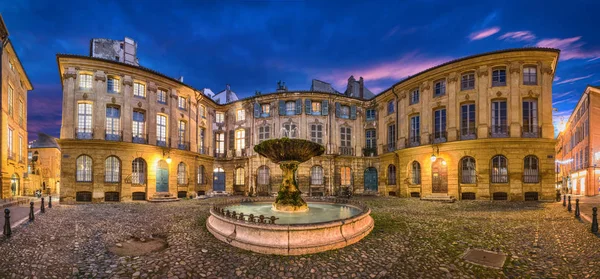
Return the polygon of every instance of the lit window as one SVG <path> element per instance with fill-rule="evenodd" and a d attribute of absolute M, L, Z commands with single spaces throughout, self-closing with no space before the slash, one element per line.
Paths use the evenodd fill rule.
<path fill-rule="evenodd" d="M 235 169 L 235 185 L 244 185 L 245 183 L 245 179 L 244 174 L 245 176 L 244 169 L 245 168 L 239 168 Z"/>
<path fill-rule="evenodd" d="M 145 132 L 145 117 L 144 112 L 140 111 L 133 111 L 132 133 L 133 138 L 133 142 L 140 143 L 146 143 L 145 140 L 146 139 Z"/>
<path fill-rule="evenodd" d="M 340 170 L 340 180 L 341 186 L 351 186 L 352 184 L 352 176 L 350 167 L 341 167 Z"/>
<path fill-rule="evenodd" d="M 179 121 L 178 135 L 178 148 L 182 150 L 187 150 L 188 148 L 188 144 L 185 139 L 186 139 L 186 130 L 187 123 L 184 121 Z"/>
<path fill-rule="evenodd" d="M 78 103 L 78 109 L 77 138 L 82 139 L 92 139 L 92 104 L 88 103 Z"/>
<path fill-rule="evenodd" d="M 163 115 L 157 115 L 157 132 L 156 130 L 157 136 L 157 145 L 162 146 L 166 146 L 167 130 L 167 117 Z"/>
<path fill-rule="evenodd" d="M 184 110 L 188 109 L 187 108 L 187 101 L 186 103 L 187 99 L 185 97 L 179 96 L 178 97 L 178 108 Z"/>
<path fill-rule="evenodd" d="M 239 151 L 245 148 L 245 129 L 239 129 L 235 131 L 235 147 L 236 151 Z"/>
<path fill-rule="evenodd" d="M 204 128 L 199 128 L 199 153 L 204 154 L 206 154 L 206 152 L 204 148 L 205 146 L 205 137 L 206 129 Z"/>
<path fill-rule="evenodd" d="M 475 159 L 471 157 L 465 157 L 461 159 L 461 183 L 468 184 L 475 184 L 476 182 L 476 170 Z"/>
<path fill-rule="evenodd" d="M 92 180 L 92 158 L 86 155 L 82 155 L 77 158 L 76 163 L 76 181 L 79 182 L 91 182 Z"/>
<path fill-rule="evenodd" d="M 205 106 L 201 105 L 199 107 L 199 114 L 201 117 L 202 118 L 206 118 L 206 110 Z"/>
<path fill-rule="evenodd" d="M 472 72 L 464 74 L 463 74 L 461 78 L 461 90 L 467 90 L 474 89 L 475 83 L 475 74 Z"/>
<path fill-rule="evenodd" d="M 132 174 L 131 178 L 132 184 L 137 185 L 144 185 L 146 182 L 146 165 L 145 161 L 141 158 L 136 158 L 132 163 Z"/>
<path fill-rule="evenodd" d="M 239 109 L 238 111 L 237 109 L 236 120 L 237 121 L 244 121 L 245 119 L 245 110 L 243 109 Z"/>
<path fill-rule="evenodd" d="M 14 95 L 13 89 L 9 84 L 8 89 L 8 113 L 11 117 L 13 114 L 13 109 L 14 99 L 13 93 Z"/>
<path fill-rule="evenodd" d="M 285 103 L 286 107 L 286 115 L 295 115 L 296 113 L 296 103 L 293 101 L 289 101 Z"/>
<path fill-rule="evenodd" d="M 109 77 L 107 81 L 107 92 L 110 93 L 115 93 L 119 92 L 119 80 L 115 78 Z"/>
<path fill-rule="evenodd" d="M 224 137 L 224 133 L 217 133 L 215 134 L 216 140 L 216 147 L 215 153 L 218 154 L 224 154 L 225 150 L 225 144 Z"/>
<path fill-rule="evenodd" d="M 163 90 L 159 89 L 157 92 L 157 102 L 162 104 L 166 104 L 167 102 L 167 92 Z"/>
<path fill-rule="evenodd" d="M 526 85 L 537 85 L 537 68 L 534 66 L 528 66 L 523 68 L 523 84 Z"/>
<path fill-rule="evenodd" d="M 136 98 L 137 97 L 145 98 L 146 94 L 145 89 L 145 85 L 137 82 L 134 82 L 133 87 L 133 94 Z"/>
<path fill-rule="evenodd" d="M 508 183 L 507 161 L 506 157 L 499 155 L 492 158 L 491 178 L 491 182 L 494 183 Z"/>
<path fill-rule="evenodd" d="M 106 108 L 106 124 L 105 139 L 108 140 L 120 140 L 120 111 L 118 107 L 112 107 L 110 106 Z"/>
<path fill-rule="evenodd" d="M 120 162 L 118 158 L 114 156 L 109 156 L 105 161 L 105 182 L 112 183 L 118 183 L 120 180 Z"/>
<path fill-rule="evenodd" d="M 80 74 L 79 77 L 79 88 L 82 89 L 88 90 L 92 88 L 92 75 L 88 74 Z"/>
<path fill-rule="evenodd" d="M 177 181 L 178 185 L 186 185 L 188 184 L 187 173 L 187 167 L 184 162 L 180 162 L 178 165 L 177 172 Z"/>
<path fill-rule="evenodd" d="M 270 104 L 262 104 L 261 107 L 261 117 L 268 117 L 270 114 Z"/>
<path fill-rule="evenodd" d="M 321 102 L 316 101 L 311 103 L 311 114 L 320 114 L 321 112 Z"/>
<path fill-rule="evenodd" d="M 320 166 L 313 166 L 311 169 L 311 185 L 322 185 L 323 183 L 323 168 Z"/>
<path fill-rule="evenodd" d="M 223 123 L 224 121 L 224 113 L 220 112 L 217 112 L 215 115 L 215 123 Z"/>

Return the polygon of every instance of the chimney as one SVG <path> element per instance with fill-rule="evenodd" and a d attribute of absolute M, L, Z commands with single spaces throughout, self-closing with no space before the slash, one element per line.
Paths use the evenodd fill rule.
<path fill-rule="evenodd" d="M 226 84 L 226 90 L 227 92 L 231 91 L 230 86 L 229 84 Z"/>
<path fill-rule="evenodd" d="M 180 75 L 179 80 L 182 84 L 184 82 L 184 78 L 185 77 L 181 76 Z"/>
<path fill-rule="evenodd" d="M 358 97 L 362 99 L 364 99 L 364 81 L 363 77 L 360 77 L 359 80 L 359 95 Z"/>
<path fill-rule="evenodd" d="M 355 81 L 356 81 L 352 74 L 348 79 L 348 83 L 346 93 L 347 96 L 352 96 L 354 89 Z"/>

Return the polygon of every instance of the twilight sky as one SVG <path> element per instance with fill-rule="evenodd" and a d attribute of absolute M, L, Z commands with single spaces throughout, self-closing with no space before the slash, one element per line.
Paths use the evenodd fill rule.
<path fill-rule="evenodd" d="M 216 92 L 222 90 L 228 82 L 240 97 L 251 96 L 255 90 L 274 92 L 278 80 L 286 81 L 288 88 L 307 90 L 313 78 L 331 82 L 337 90 L 343 91 L 349 75 L 363 76 L 367 87 L 376 94 L 404 77 L 452 59 L 494 50 L 528 46 L 554 47 L 562 50 L 553 88 L 553 104 L 557 109 L 554 120 L 567 119 L 587 84 L 600 85 L 600 37 L 597 32 L 596 11 L 600 10 L 600 1 L 570 0 L 566 6 L 564 1 L 495 1 L 493 5 L 485 1 L 436 1 L 430 0 L 409 2 L 379 1 L 186 1 L 155 1 L 72 1 L 0 0 L 0 9 L 17 52 L 35 88 L 29 95 L 28 104 L 30 141 L 41 131 L 59 137 L 62 95 L 55 55 L 61 53 L 88 55 L 90 38 L 123 39 L 126 35 L 137 41 L 140 64 L 173 77 L 184 76 L 184 81 L 196 88 L 210 88 Z"/>

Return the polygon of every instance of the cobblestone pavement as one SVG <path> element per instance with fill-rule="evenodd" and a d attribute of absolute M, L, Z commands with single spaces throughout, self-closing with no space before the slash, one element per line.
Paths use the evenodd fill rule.
<path fill-rule="evenodd" d="M 289 257 L 256 254 L 238 249 L 216 240 L 205 228 L 210 200 L 200 201 L 195 200 L 161 204 L 139 203 L 68 205 L 56 206 L 30 224 L 26 224 L 14 230 L 11 239 L 0 238 L 0 278 L 260 278 L 600 278 L 600 239 L 589 232 L 589 224 L 576 220 L 558 203 L 514 202 L 461 202 L 445 204 L 389 197 L 391 198 L 363 198 L 372 208 L 376 226 L 372 233 L 360 242 L 343 249 L 311 255 Z M 165 250 L 135 257 L 121 257 L 108 252 L 108 247 L 132 237 L 166 237 L 169 246 Z M 460 258 L 468 247 L 505 252 L 509 256 L 503 269 L 498 270 L 470 264 Z"/>

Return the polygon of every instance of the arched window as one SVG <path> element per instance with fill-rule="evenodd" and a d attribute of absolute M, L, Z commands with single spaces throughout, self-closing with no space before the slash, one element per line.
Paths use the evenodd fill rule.
<path fill-rule="evenodd" d="M 412 164 L 412 184 L 421 184 L 421 171 L 420 164 L 416 161 L 415 160 Z"/>
<path fill-rule="evenodd" d="M 105 161 L 105 182 L 113 183 L 117 183 L 120 182 L 120 163 L 119 159 L 115 156 L 109 156 Z"/>
<path fill-rule="evenodd" d="M 539 166 L 537 157 L 533 156 L 534 155 L 529 155 L 524 158 L 524 173 L 523 182 L 526 183 L 539 183 Z"/>
<path fill-rule="evenodd" d="M 476 182 L 476 170 L 475 159 L 472 157 L 463 157 L 460 162 L 461 178 L 461 183 L 468 184 L 475 184 Z"/>
<path fill-rule="evenodd" d="M 185 163 L 181 162 L 178 164 L 177 175 L 177 181 L 179 185 L 186 185 L 188 184 L 187 175 L 187 167 Z"/>
<path fill-rule="evenodd" d="M 349 167 L 341 167 L 340 170 L 340 185 L 343 186 L 351 186 L 352 184 L 352 177 L 351 168 Z"/>
<path fill-rule="evenodd" d="M 92 182 L 92 158 L 86 155 L 80 155 L 76 160 L 76 181 L 79 182 Z"/>
<path fill-rule="evenodd" d="M 244 185 L 245 183 L 245 175 L 244 168 L 240 168 L 242 167 L 235 169 L 235 185 Z"/>
<path fill-rule="evenodd" d="M 258 185 L 269 185 L 270 183 L 270 171 L 268 167 L 263 165 L 264 166 L 259 167 L 258 172 L 258 177 L 257 181 Z"/>
<path fill-rule="evenodd" d="M 492 158 L 491 177 L 491 182 L 494 183 L 508 183 L 507 161 L 506 157 L 505 157 L 501 155 L 497 155 Z"/>
<path fill-rule="evenodd" d="M 146 164 L 143 158 L 137 158 L 133 160 L 132 165 L 132 179 L 131 177 L 132 184 L 136 185 L 142 185 L 146 184 Z"/>
<path fill-rule="evenodd" d="M 323 168 L 320 166 L 313 166 L 311 169 L 311 185 L 322 185 L 323 183 Z"/>
<path fill-rule="evenodd" d="M 197 184 L 202 185 L 206 183 L 205 176 L 205 169 L 203 165 L 199 165 L 197 171 Z"/>
<path fill-rule="evenodd" d="M 396 183 L 396 169 L 395 165 L 391 164 L 388 167 L 388 185 L 395 185 Z"/>

